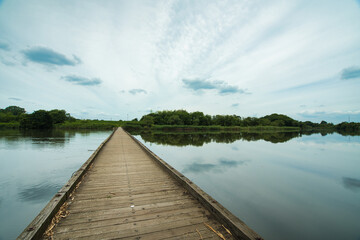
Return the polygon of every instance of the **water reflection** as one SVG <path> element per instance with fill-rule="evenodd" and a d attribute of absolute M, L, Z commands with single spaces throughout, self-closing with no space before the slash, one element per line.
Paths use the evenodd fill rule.
<path fill-rule="evenodd" d="M 344 187 L 351 190 L 356 191 L 360 191 L 360 179 L 358 179 L 352 178 L 344 177 L 342 178 Z"/>
<path fill-rule="evenodd" d="M 93 153 L 88 149 L 96 149 L 102 141 L 109 136 L 110 131 L 64 131 L 55 129 L 48 131 L 36 131 L 0 130 L 0 239 L 15 239 L 21 232 L 65 183 L 71 176 L 89 157 Z"/>
<path fill-rule="evenodd" d="M 360 162 L 358 157 L 360 152 L 360 136 L 348 137 L 337 134 L 321 134 L 314 132 L 304 134 L 296 133 L 232 133 L 166 134 L 152 133 L 142 134 L 138 139 L 172 166 L 179 171 L 241 219 L 266 239 L 280 240 L 285 239 L 327 239 L 331 240 L 344 239 L 357 239 L 359 235 L 358 226 L 360 219 L 360 180 L 359 176 Z"/>
<path fill-rule="evenodd" d="M 184 146 L 192 145 L 193 146 L 202 146 L 207 143 L 213 142 L 220 143 L 232 143 L 238 140 L 251 141 L 255 141 L 262 140 L 273 143 L 281 143 L 286 142 L 293 138 L 301 136 L 301 133 L 297 132 L 257 132 L 253 133 L 247 132 L 225 133 L 153 133 L 140 133 L 141 137 L 144 141 L 163 145 Z"/>
<path fill-rule="evenodd" d="M 202 159 L 197 159 L 195 160 L 190 164 L 185 165 L 185 167 L 182 172 L 187 173 L 202 173 L 211 171 L 218 172 L 223 172 L 227 169 L 236 167 L 240 165 L 243 165 L 250 161 L 242 160 L 232 160 L 224 158 L 219 158 L 216 164 L 210 163 L 198 163 L 202 161 Z"/>
<path fill-rule="evenodd" d="M 46 201 L 47 201 L 52 198 L 52 197 L 57 191 L 57 190 L 61 188 L 61 186 L 57 184 L 52 184 L 48 182 L 45 182 L 38 184 L 28 187 L 22 188 L 24 189 L 19 189 L 18 193 L 20 201 L 25 201 L 33 203 L 40 203 Z"/>
<path fill-rule="evenodd" d="M 72 140 L 77 134 L 83 137 L 87 137 L 97 131 L 91 131 L 84 130 L 80 131 L 68 130 L 67 131 L 54 129 L 46 130 L 33 130 L 0 130 L 0 140 L 6 144 L 4 149 L 15 149 L 22 146 L 20 143 L 26 141 L 30 141 L 33 147 L 38 148 L 62 148 Z"/>

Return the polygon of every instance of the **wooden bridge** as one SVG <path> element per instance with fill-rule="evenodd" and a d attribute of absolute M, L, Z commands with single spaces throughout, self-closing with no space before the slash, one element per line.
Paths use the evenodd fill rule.
<path fill-rule="evenodd" d="M 184 176 L 162 160 L 120 127 L 110 135 L 108 139 L 104 141 L 88 160 L 73 176 L 23 232 L 17 239 L 164 239 L 261 239 L 261 237 Z"/>

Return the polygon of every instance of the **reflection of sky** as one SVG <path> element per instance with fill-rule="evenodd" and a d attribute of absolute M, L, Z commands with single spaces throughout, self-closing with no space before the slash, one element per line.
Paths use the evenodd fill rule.
<path fill-rule="evenodd" d="M 241 161 L 231 160 L 224 158 L 219 158 L 216 164 L 194 162 L 185 166 L 183 170 L 184 173 L 198 173 L 211 171 L 218 172 L 223 172 L 228 168 L 236 167 L 240 165 L 242 165 L 247 161 Z M 193 161 L 197 161 L 196 159 Z"/>
<path fill-rule="evenodd" d="M 342 136 L 338 134 L 323 136 L 316 134 L 309 136 L 305 136 L 280 144 L 273 144 L 269 142 L 261 141 L 252 142 L 242 141 L 226 144 L 209 143 L 200 148 L 189 146 L 181 148 L 173 146 L 161 146 L 154 144 L 148 147 L 153 151 L 212 196 L 266 239 L 359 239 L 358 224 L 360 220 L 360 177 L 359 173 L 360 163 L 358 156 L 360 156 L 359 137 Z"/>
<path fill-rule="evenodd" d="M 68 180 L 74 171 L 78 170 L 81 165 L 85 162 L 92 153 L 89 149 L 96 149 L 102 141 L 106 139 L 110 133 L 109 131 L 87 133 L 74 131 L 57 131 L 56 135 L 40 135 L 35 132 L 25 136 L 16 131 L 7 131 L 0 131 L 0 193 L 0 239 L 15 239 L 21 232 L 49 201 L 53 196 Z"/>

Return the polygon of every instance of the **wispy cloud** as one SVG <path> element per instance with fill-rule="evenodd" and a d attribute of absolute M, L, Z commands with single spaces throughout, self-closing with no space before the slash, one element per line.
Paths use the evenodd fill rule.
<path fill-rule="evenodd" d="M 81 63 L 81 61 L 77 56 L 73 55 L 73 59 L 67 57 L 63 54 L 57 52 L 49 48 L 41 47 L 35 47 L 21 51 L 26 59 L 32 62 L 34 62 L 45 65 L 69 66 L 74 66 Z"/>
<path fill-rule="evenodd" d="M 139 94 L 142 93 L 147 94 L 147 91 L 143 89 L 132 89 L 128 91 L 130 92 L 129 93 L 133 95 Z"/>
<path fill-rule="evenodd" d="M 245 90 L 241 89 L 236 86 L 229 85 L 223 81 L 210 81 L 203 79 L 192 79 L 194 80 L 188 79 L 184 79 L 181 81 L 183 81 L 185 88 L 191 89 L 197 92 L 199 91 L 208 90 L 217 90 L 220 95 L 235 94 L 242 94 L 246 93 Z"/>
<path fill-rule="evenodd" d="M 66 81 L 70 82 L 77 85 L 88 86 L 100 85 L 102 81 L 98 78 L 88 78 L 74 75 L 70 75 L 68 76 L 64 76 L 60 78 Z"/>
<path fill-rule="evenodd" d="M 1 42 L 0 40 L 0 50 L 10 51 L 10 45 L 4 42 Z M 1 5 L 1 1 L 0 3 Z"/>
<path fill-rule="evenodd" d="M 22 99 L 13 97 L 7 98 L 10 100 L 18 101 L 22 101 Z"/>
<path fill-rule="evenodd" d="M 347 68 L 346 68 L 342 70 L 341 75 L 341 79 L 344 80 L 358 78 L 360 78 L 360 67 L 356 66 L 351 67 Z"/>

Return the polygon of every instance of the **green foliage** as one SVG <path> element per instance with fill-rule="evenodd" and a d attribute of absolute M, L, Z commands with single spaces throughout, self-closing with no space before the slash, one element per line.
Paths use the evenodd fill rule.
<path fill-rule="evenodd" d="M 78 120 L 67 120 L 63 123 L 55 125 L 57 129 L 80 129 L 107 130 L 111 130 L 116 127 L 119 127 L 123 125 L 123 121 L 115 121 L 95 120 L 82 120 L 76 119 Z"/>
<path fill-rule="evenodd" d="M 53 124 L 64 123 L 67 119 L 67 115 L 65 110 L 61 110 L 56 109 L 49 111 L 49 113 L 52 119 Z"/>
<path fill-rule="evenodd" d="M 149 127 L 153 125 L 154 123 L 154 117 L 150 115 L 145 115 L 147 116 L 142 117 L 141 121 L 144 125 Z"/>
<path fill-rule="evenodd" d="M 5 123 L 18 122 L 20 118 L 21 115 L 25 113 L 25 109 L 17 106 L 10 106 L 4 109 L 0 109 L 0 122 Z"/>
<path fill-rule="evenodd" d="M 17 106 L 9 106 L 4 109 L 0 109 L 0 113 L 9 113 L 15 116 L 18 116 L 26 112 L 25 109 Z"/>
<path fill-rule="evenodd" d="M 22 115 L 20 122 L 20 128 L 33 129 L 49 129 L 53 127 L 53 121 L 51 116 L 50 113 L 44 110 L 39 110 L 37 111 L 36 111 L 31 114 L 25 115 L 27 114 Z"/>
<path fill-rule="evenodd" d="M 66 129 L 99 129 L 106 130 L 121 126 L 128 130 L 141 131 L 147 130 L 160 131 L 275 131 L 279 129 L 304 132 L 313 131 L 321 132 L 326 134 L 332 131 L 336 131 L 342 134 L 360 134 L 360 123 L 348 123 L 344 122 L 336 125 L 323 121 L 319 124 L 308 121 L 303 122 L 295 120 L 285 115 L 276 113 L 259 118 L 253 117 L 249 117 L 243 118 L 236 115 L 220 115 L 210 116 L 198 111 L 190 113 L 185 110 L 162 111 L 152 112 L 142 117 L 139 122 L 137 118 L 126 122 L 120 121 L 88 120 L 77 120 L 64 110 L 55 109 L 50 111 L 40 110 L 30 114 L 26 114 L 25 109 L 17 106 L 10 106 L 0 110 L 0 128 L 50 128 L 52 127 Z"/>
<path fill-rule="evenodd" d="M 360 123 L 350 122 L 351 123 L 343 122 L 337 125 L 336 126 L 336 130 L 340 133 L 344 135 L 355 135 L 359 133 L 360 133 Z"/>

